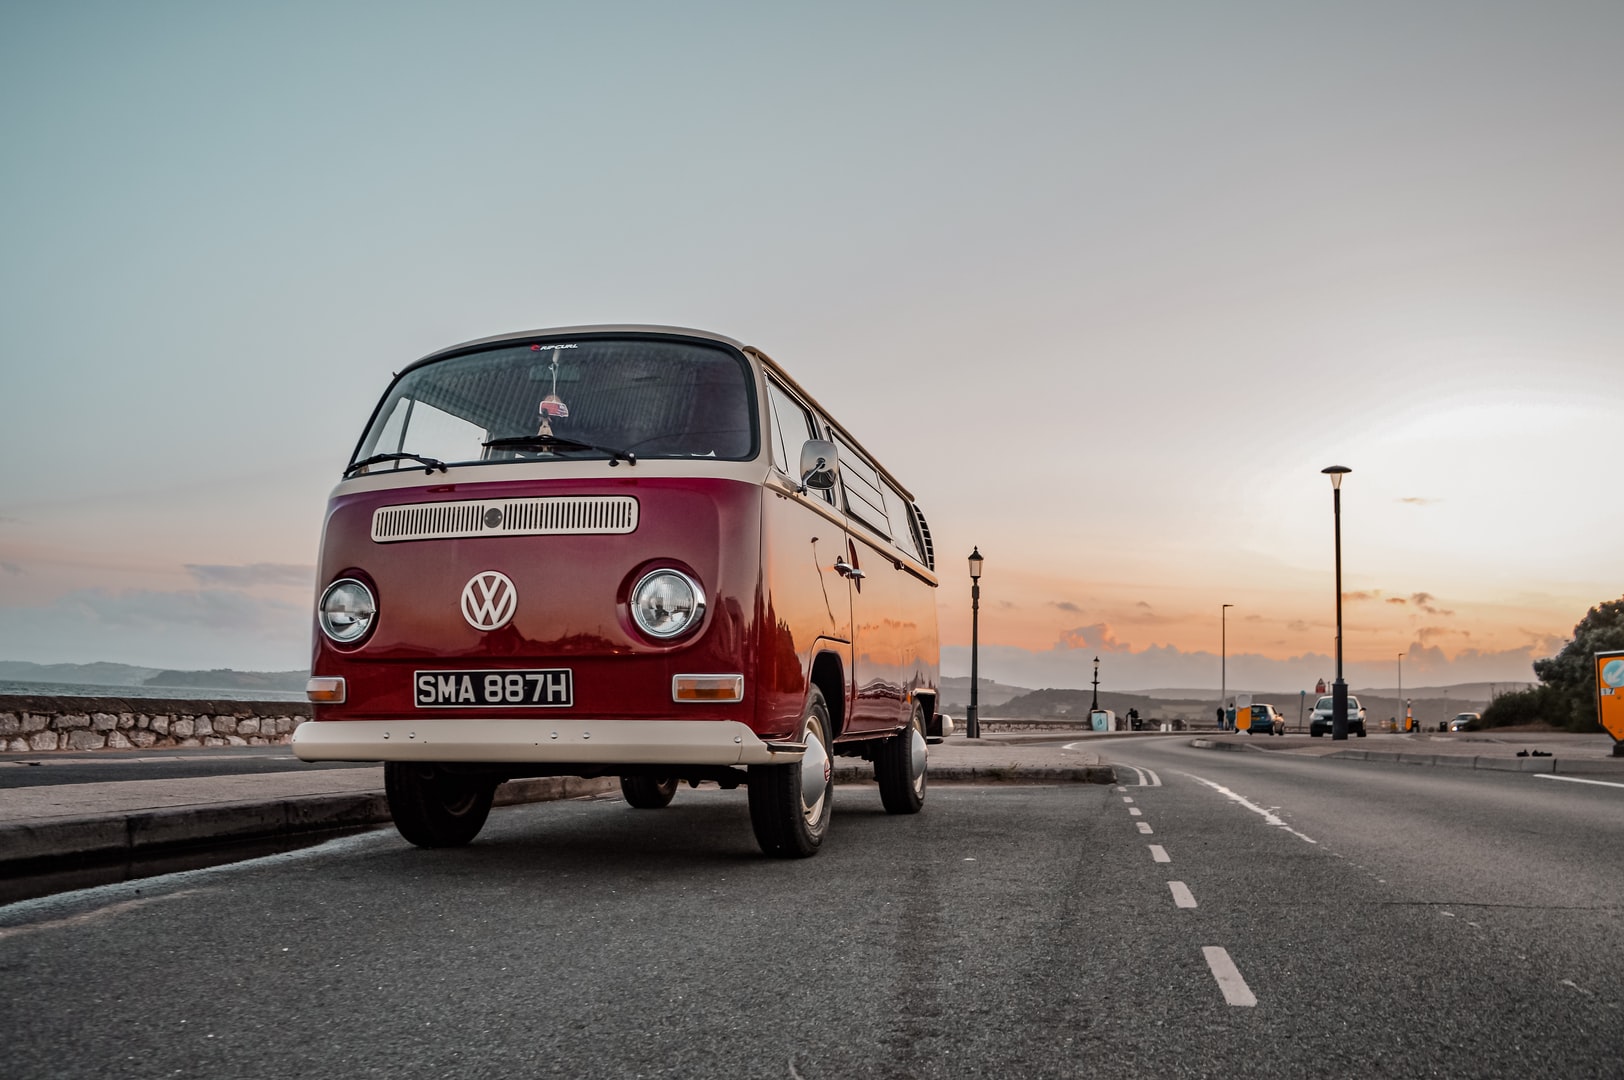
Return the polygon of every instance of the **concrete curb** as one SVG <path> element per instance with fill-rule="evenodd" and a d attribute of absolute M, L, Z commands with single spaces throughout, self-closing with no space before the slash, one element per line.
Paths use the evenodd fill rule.
<path fill-rule="evenodd" d="M 1561 773 L 1594 772 L 1600 759 L 1576 759 L 1551 756 L 1510 757 L 1485 755 L 1436 754 L 1396 751 L 1348 749 L 1313 755 L 1318 760 L 1330 759 L 1385 762 L 1422 766 L 1445 767 L 1525 773 Z M 1268 747 L 1196 738 L 1188 744 L 1194 748 L 1226 751 L 1268 752 Z"/>
<path fill-rule="evenodd" d="M 65 859 L 104 860 L 142 856 L 190 846 L 280 837 L 387 823 L 390 817 L 385 794 L 377 792 L 299 796 L 271 801 L 206 804 L 0 826 L 0 868 Z M 497 805 L 501 806 L 593 795 L 619 789 L 615 778 L 584 780 L 570 776 L 510 781 L 498 789 Z"/>
<path fill-rule="evenodd" d="M 1546 757 L 1508 758 L 1502 757 L 1351 750 L 1343 750 L 1322 755 L 1326 758 L 1350 760 L 1381 761 L 1417 765 L 1451 767 L 1529 773 L 1556 773 L 1561 759 L 1554 756 Z"/>
<path fill-rule="evenodd" d="M 1031 785 L 1064 783 L 1113 784 L 1118 781 L 1113 766 L 1101 764 L 1085 766 L 999 766 L 995 765 L 930 767 L 928 781 L 931 786 L 962 784 L 1006 783 Z M 836 765 L 833 770 L 833 781 L 837 784 L 871 784 L 875 782 L 872 766 L 864 765 Z"/>

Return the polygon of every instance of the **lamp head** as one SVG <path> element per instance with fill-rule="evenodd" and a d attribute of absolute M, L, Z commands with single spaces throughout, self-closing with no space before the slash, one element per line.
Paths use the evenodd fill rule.
<path fill-rule="evenodd" d="M 978 581 L 982 571 L 983 557 L 980 555 L 978 545 L 972 552 L 968 559 L 970 577 L 974 581 Z"/>
<path fill-rule="evenodd" d="M 1333 486 L 1333 490 L 1339 490 L 1343 476 L 1352 472 L 1351 468 L 1339 465 L 1335 465 L 1322 469 L 1322 473 L 1329 475 Z"/>

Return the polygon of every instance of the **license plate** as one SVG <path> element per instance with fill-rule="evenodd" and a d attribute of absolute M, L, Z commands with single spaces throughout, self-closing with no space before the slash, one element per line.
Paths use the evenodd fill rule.
<path fill-rule="evenodd" d="M 571 669 L 533 669 L 527 670 L 471 671 L 418 671 L 414 673 L 415 705 L 422 708 L 565 707 L 573 706 L 573 682 Z"/>

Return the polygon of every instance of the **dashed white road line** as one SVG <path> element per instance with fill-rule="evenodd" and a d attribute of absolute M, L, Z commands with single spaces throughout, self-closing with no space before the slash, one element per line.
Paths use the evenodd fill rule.
<path fill-rule="evenodd" d="M 1148 822 L 1141 821 L 1136 823 L 1140 833 L 1148 835 L 1153 833 L 1152 828 Z"/>
<path fill-rule="evenodd" d="M 1192 893 L 1186 884 L 1180 881 L 1169 881 L 1168 884 L 1176 906 L 1182 909 L 1192 909 L 1197 907 L 1197 903 Z"/>
<path fill-rule="evenodd" d="M 1534 773 L 1535 779 L 1554 780 L 1620 788 L 1624 788 L 1624 783 L 1610 782 L 1562 775 Z"/>
<path fill-rule="evenodd" d="M 1316 840 L 1292 828 L 1282 819 L 1267 808 L 1261 807 L 1235 792 L 1219 784 L 1192 774 L 1182 773 L 1187 777 L 1207 786 L 1247 809 L 1262 816 L 1267 824 L 1274 825 L 1311 844 L 1318 844 Z"/>
<path fill-rule="evenodd" d="M 1122 802 L 1125 804 L 1131 804 L 1134 802 L 1133 798 L 1125 795 L 1122 798 Z"/>
<path fill-rule="evenodd" d="M 1142 816 L 1142 810 L 1137 807 L 1131 807 L 1127 809 L 1131 817 L 1132 816 L 1137 817 Z"/>
<path fill-rule="evenodd" d="M 1148 845 L 1153 861 L 1159 863 L 1169 863 L 1171 860 L 1164 848 L 1160 845 Z"/>
<path fill-rule="evenodd" d="M 1224 948 L 1206 945 L 1202 951 L 1227 1003 L 1232 1006 L 1255 1007 L 1257 1000 Z"/>

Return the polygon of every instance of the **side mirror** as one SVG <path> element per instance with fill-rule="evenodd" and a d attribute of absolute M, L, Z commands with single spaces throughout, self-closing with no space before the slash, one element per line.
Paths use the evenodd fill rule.
<path fill-rule="evenodd" d="M 829 490 L 835 486 L 839 467 L 837 447 L 832 441 L 812 439 L 804 443 L 801 453 L 800 472 L 803 489 Z"/>

